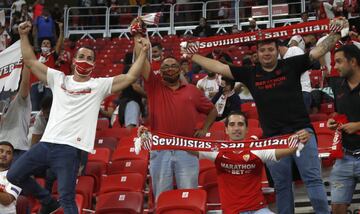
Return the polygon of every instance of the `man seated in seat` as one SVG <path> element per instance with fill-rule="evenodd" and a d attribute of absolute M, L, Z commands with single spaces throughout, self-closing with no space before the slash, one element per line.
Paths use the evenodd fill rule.
<path fill-rule="evenodd" d="M 15 214 L 16 212 L 16 201 L 22 189 L 12 184 L 7 180 L 6 175 L 11 164 L 13 159 L 13 156 L 14 148 L 11 143 L 10 143 L 6 141 L 1 141 L 0 144 L 0 213 L 3 214 Z"/>
<path fill-rule="evenodd" d="M 276 161 L 283 157 L 290 155 L 296 152 L 298 145 L 298 140 L 295 136 L 291 142 L 291 148 L 285 149 L 258 150 L 250 151 L 242 151 L 196 152 L 191 151 L 191 153 L 196 153 L 200 159 L 209 159 L 214 161 L 217 171 L 217 175 L 221 205 L 224 214 L 231 214 L 238 213 L 243 214 L 247 213 L 256 214 L 269 214 L 273 213 L 267 207 L 266 201 L 262 192 L 262 185 L 261 185 L 264 162 L 271 161 Z M 231 141 L 236 141 L 244 140 L 248 129 L 246 116 L 240 112 L 231 112 L 225 120 L 225 131 Z M 139 127 L 139 134 L 143 132 L 143 127 Z"/>

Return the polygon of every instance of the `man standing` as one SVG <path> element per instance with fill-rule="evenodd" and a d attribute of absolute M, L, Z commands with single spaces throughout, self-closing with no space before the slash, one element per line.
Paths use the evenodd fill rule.
<path fill-rule="evenodd" d="M 0 144 L 0 213 L 3 214 L 16 214 L 16 201 L 21 192 L 21 188 L 18 187 L 9 182 L 6 177 L 7 174 L 11 164 L 13 160 L 13 154 L 14 148 L 11 143 L 10 143 L 6 141 L 1 141 Z"/>
<path fill-rule="evenodd" d="M 182 52 L 186 55 L 194 62 L 209 70 L 243 83 L 248 87 L 255 101 L 258 110 L 260 123 L 263 130 L 264 137 L 269 137 L 291 133 L 297 133 L 301 143 L 307 142 L 300 157 L 294 155 L 281 159 L 279 162 L 268 165 L 275 184 L 277 209 L 280 214 L 289 214 L 294 213 L 294 199 L 292 187 L 292 179 L 291 168 L 294 160 L 300 172 L 301 177 L 307 188 L 309 198 L 316 213 L 329 213 L 326 195 L 321 177 L 320 162 L 318 158 L 318 153 L 315 135 L 308 133 L 313 133 L 313 131 L 308 114 L 305 107 L 301 91 L 300 76 L 311 67 L 313 61 L 316 60 L 332 48 L 340 38 L 339 34 L 331 33 L 329 37 L 319 46 L 313 49 L 307 54 L 289 58 L 285 60 L 278 60 L 278 54 L 279 52 L 277 42 L 273 40 L 261 41 L 257 44 L 257 51 L 260 64 L 253 66 L 245 66 L 241 67 L 231 66 L 204 57 L 200 55 L 196 54 L 196 44 L 191 44 Z M 338 25 L 345 26 L 348 22 L 342 18 Z"/>
<path fill-rule="evenodd" d="M 175 135 L 190 137 L 194 136 L 199 137 L 205 136 L 209 128 L 217 116 L 217 112 L 213 104 L 204 96 L 203 92 L 198 89 L 193 85 L 182 82 L 180 78 L 180 65 L 176 58 L 168 57 L 162 60 L 160 68 L 160 75 L 156 75 L 150 68 L 150 63 L 146 61 L 143 71 L 144 84 L 148 99 L 150 124 L 151 130 L 155 132 L 163 132 Z M 154 151 L 150 153 L 150 172 L 155 198 L 157 199 L 161 192 L 173 189 L 174 175 L 178 189 L 198 188 L 198 181 L 199 163 L 197 157 L 185 151 L 165 150 L 163 151 Z M 208 115 L 201 130 L 196 131 L 196 126 L 199 120 L 200 113 Z M 135 45 L 135 52 L 137 57 L 139 48 Z"/>
<path fill-rule="evenodd" d="M 36 144 L 13 165 L 7 176 L 9 181 L 21 187 L 24 191 L 32 193 L 41 202 L 42 206 L 40 213 L 49 213 L 53 212 L 59 208 L 58 202 L 51 197 L 48 191 L 41 187 L 31 176 L 34 171 L 43 168 L 50 168 L 56 175 L 58 179 L 58 190 L 60 194 L 60 203 L 65 213 L 74 214 L 78 213 L 75 201 L 75 192 L 76 178 L 79 166 L 81 149 L 87 152 L 93 152 L 97 118 L 102 100 L 108 95 L 119 91 L 136 81 L 141 72 L 146 57 L 149 44 L 147 40 L 137 40 L 141 48 L 138 59 L 133 65 L 128 74 L 115 76 L 110 78 L 91 78 L 90 75 L 94 70 L 95 54 L 93 50 L 87 47 L 80 47 L 75 54 L 73 62 L 74 70 L 74 75 L 68 76 L 61 72 L 48 67 L 37 60 L 28 39 L 28 34 L 31 29 L 31 22 L 24 22 L 19 27 L 19 31 L 21 39 L 21 50 L 25 65 L 42 81 L 48 84 L 53 93 L 53 101 L 48 122 L 40 143 Z"/>
<path fill-rule="evenodd" d="M 334 214 L 340 214 L 347 213 L 347 208 L 351 203 L 353 194 L 357 181 L 360 177 L 359 171 L 360 167 L 359 153 L 360 149 L 360 137 L 359 133 L 360 129 L 360 49 L 353 45 L 345 45 L 335 51 L 335 68 L 340 72 L 340 78 L 338 78 L 331 80 L 330 85 L 334 93 L 336 113 L 345 114 L 349 122 L 344 124 L 339 124 L 333 119 L 329 119 L 327 123 L 328 128 L 335 130 L 336 129 L 340 129 L 342 133 L 342 144 L 344 152 L 344 157 L 341 159 L 337 159 L 331 173 L 330 182 L 331 180 L 331 196 L 332 210 Z"/>

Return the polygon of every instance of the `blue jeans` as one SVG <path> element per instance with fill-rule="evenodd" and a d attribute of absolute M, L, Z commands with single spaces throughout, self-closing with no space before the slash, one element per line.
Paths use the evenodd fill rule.
<path fill-rule="evenodd" d="M 27 151 L 25 150 L 21 150 L 15 149 L 13 154 L 13 158 L 12 163 L 13 164 Z"/>
<path fill-rule="evenodd" d="M 58 180 L 58 191 L 60 195 L 60 204 L 66 214 L 77 214 L 78 210 L 75 201 L 75 190 L 77 174 L 79 168 L 80 156 L 80 150 L 71 146 L 42 142 L 36 144 L 27 152 L 18 159 L 10 169 L 7 175 L 7 179 L 12 183 L 20 187 L 26 192 L 32 193 L 44 206 L 50 203 L 52 199 L 49 191 L 39 185 L 31 176 L 34 171 L 49 168 L 55 173 Z"/>
<path fill-rule="evenodd" d="M 152 182 L 153 192 L 156 200 L 160 194 L 165 191 L 172 190 L 174 185 L 174 176 L 175 176 L 177 188 L 180 189 L 196 189 L 198 185 L 199 162 L 197 157 L 185 151 L 177 150 L 164 150 L 160 151 L 151 151 L 150 156 L 150 174 L 152 178 Z"/>
<path fill-rule="evenodd" d="M 252 211 L 240 212 L 240 214 L 274 214 L 273 212 L 266 207 L 258 210 Z"/>
<path fill-rule="evenodd" d="M 350 155 L 344 155 L 343 159 L 337 159 L 332 169 L 330 178 L 331 184 L 331 200 L 332 204 L 350 204 L 352 200 L 353 194 L 357 181 L 360 177 L 360 159 Z"/>
<path fill-rule="evenodd" d="M 303 94 L 303 98 L 305 106 L 307 111 L 309 112 L 311 108 L 312 100 L 311 94 L 312 93 L 303 91 L 302 94 Z"/>
<path fill-rule="evenodd" d="M 276 193 L 276 201 L 277 209 L 279 214 L 290 214 L 294 213 L 294 198 L 292 184 L 292 164 L 294 161 L 298 168 L 301 177 L 307 189 L 308 196 L 314 209 L 317 214 L 329 214 L 329 208 L 326 194 L 321 176 L 321 170 L 320 161 L 318 155 L 317 144 L 315 135 L 313 134 L 311 138 L 307 143 L 301 153 L 300 157 L 296 157 L 295 154 L 283 158 L 277 162 L 266 163 L 269 169 L 274 182 Z M 310 128 L 307 130 L 313 132 Z"/>
<path fill-rule="evenodd" d="M 30 91 L 30 95 L 32 107 L 32 111 L 40 111 L 40 109 L 41 101 L 42 101 L 44 97 L 52 96 L 52 92 L 50 88 L 45 87 L 43 83 L 37 82 L 32 85 Z"/>

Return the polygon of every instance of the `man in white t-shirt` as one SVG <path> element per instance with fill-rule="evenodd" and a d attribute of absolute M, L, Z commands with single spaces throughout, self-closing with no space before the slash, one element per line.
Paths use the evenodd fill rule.
<path fill-rule="evenodd" d="M 16 214 L 16 201 L 21 192 L 21 188 L 18 187 L 9 182 L 6 177 L 8 170 L 9 169 L 12 162 L 13 156 L 14 146 L 13 148 L 12 144 L 6 141 L 1 141 L 0 144 L 0 213 L 3 214 Z"/>
<path fill-rule="evenodd" d="M 146 39 L 135 40 L 142 48 L 139 56 L 130 69 L 128 73 L 109 78 L 92 78 L 90 75 L 93 71 L 95 67 L 95 51 L 87 47 L 80 47 L 75 54 L 73 59 L 74 75 L 70 75 L 66 76 L 63 72 L 52 69 L 41 63 L 37 60 L 29 41 L 28 34 L 32 27 L 30 22 L 23 22 L 19 27 L 22 54 L 25 64 L 39 80 L 47 84 L 53 92 L 53 100 L 49 118 L 45 131 L 41 139 L 41 143 L 35 145 L 16 162 L 11 168 L 7 176 L 9 181 L 19 186 L 26 192 L 30 192 L 41 202 L 42 206 L 40 213 L 51 213 L 59 209 L 59 203 L 52 197 L 48 191 L 40 186 L 31 176 L 35 170 L 50 168 L 55 173 L 58 180 L 58 191 L 60 195 L 60 205 L 64 209 L 64 213 L 74 214 L 78 213 L 75 201 L 75 192 L 76 178 L 79 167 L 81 150 L 88 152 L 92 152 L 94 147 L 95 133 L 98 114 L 102 100 L 111 93 L 115 93 L 127 87 L 137 80 L 142 70 L 143 65 L 147 56 L 147 52 L 149 48 L 149 41 Z"/>
<path fill-rule="evenodd" d="M 32 132 L 31 145 L 33 145 L 39 142 L 44 132 L 49 118 L 52 102 L 52 97 L 44 97 L 40 104 L 41 110 L 36 114 Z"/>
<path fill-rule="evenodd" d="M 197 84 L 197 88 L 198 88 L 204 92 L 205 96 L 211 100 L 219 90 L 219 88 L 221 81 L 221 76 L 216 74 L 212 72 L 208 72 L 206 76 L 198 81 Z"/>

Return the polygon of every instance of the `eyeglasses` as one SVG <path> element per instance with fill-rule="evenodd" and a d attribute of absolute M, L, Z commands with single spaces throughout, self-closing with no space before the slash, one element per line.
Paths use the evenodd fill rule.
<path fill-rule="evenodd" d="M 167 65 L 165 65 L 160 68 L 162 70 L 177 69 L 180 67 L 178 64 L 174 64 L 169 66 Z"/>

